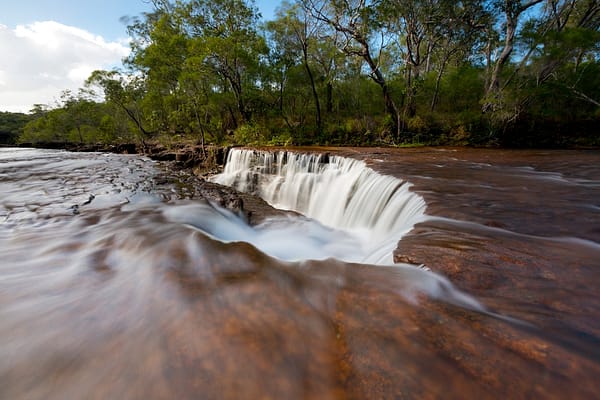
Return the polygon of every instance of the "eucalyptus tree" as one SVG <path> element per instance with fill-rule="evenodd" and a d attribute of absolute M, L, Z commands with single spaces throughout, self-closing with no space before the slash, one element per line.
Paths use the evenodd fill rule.
<path fill-rule="evenodd" d="M 584 92 L 589 88 L 584 87 L 591 81 L 586 77 L 586 69 L 600 60 L 600 0 L 550 0 L 545 3 L 540 17 L 527 25 L 525 34 L 529 39 L 530 48 L 519 67 L 527 66 L 533 73 L 536 87 L 550 80 L 560 84 L 578 98 L 595 106 L 600 106 L 600 98 L 595 99 Z"/>
<path fill-rule="evenodd" d="M 145 85 L 146 92 L 143 101 L 143 106 L 148 112 L 153 129 L 174 134 L 181 131 L 181 122 L 178 116 L 178 110 L 187 99 L 181 97 L 179 82 L 179 78 L 184 68 L 184 64 L 188 56 L 188 42 L 182 31 L 179 23 L 173 14 L 163 12 L 154 24 L 149 36 L 150 42 L 138 55 L 135 61 L 136 65 L 144 71 Z"/>
<path fill-rule="evenodd" d="M 589 68 L 594 70 L 598 60 L 600 37 L 600 2 L 596 0 L 548 0 L 512 1 L 506 0 L 493 2 L 501 12 L 504 41 L 502 46 L 498 48 L 499 55 L 493 63 L 483 101 L 483 112 L 491 111 L 492 120 L 504 125 L 518 119 L 524 111 L 531 112 L 532 103 L 535 99 L 546 98 L 545 105 L 546 111 L 540 110 L 543 115 L 551 109 L 560 114 L 570 107 L 555 108 L 552 104 L 560 104 L 560 98 L 578 99 L 595 107 L 600 105 L 600 94 L 587 92 L 593 88 L 593 74 L 589 74 Z M 518 48 L 516 61 L 511 62 L 511 57 L 515 52 Z"/>
<path fill-rule="evenodd" d="M 502 90 L 501 81 L 501 75 L 505 66 L 509 63 L 514 50 L 521 17 L 528 10 L 544 1 L 545 0 L 529 0 L 525 1 L 519 0 L 492 0 L 492 6 L 501 12 L 502 18 L 502 25 L 504 28 L 504 41 L 499 55 L 494 62 L 488 84 L 485 91 L 485 96 L 482 109 L 482 112 L 493 111 L 499 108 L 502 102 L 501 95 Z"/>
<path fill-rule="evenodd" d="M 33 120 L 26 124 L 20 137 L 19 140 L 22 143 L 53 142 L 68 142 L 67 133 L 65 129 L 66 113 L 63 109 L 58 108 L 50 110 L 45 114 Z"/>
<path fill-rule="evenodd" d="M 101 116 L 98 112 L 98 104 L 90 98 L 90 93 L 85 90 L 80 90 L 76 95 L 68 89 L 61 94 L 61 100 L 62 106 L 60 107 L 64 112 L 66 116 L 62 130 L 75 137 L 69 137 L 69 141 L 78 141 L 84 144 L 84 132 L 94 130 L 99 126 Z"/>
<path fill-rule="evenodd" d="M 303 95 L 303 90 L 306 80 L 305 69 L 301 80 L 297 79 L 298 70 L 303 64 L 301 34 L 299 38 L 301 22 L 297 18 L 296 9 L 292 4 L 285 2 L 277 10 L 275 19 L 265 24 L 270 52 L 269 58 L 273 82 L 273 88 L 276 92 L 277 110 L 290 129 L 295 127 L 290 117 L 301 118 L 303 113 L 298 108 L 298 97 Z M 305 47 L 308 48 L 308 42 L 304 39 Z M 319 115 L 316 115 L 315 121 L 319 122 Z M 312 72 L 309 64 L 310 77 L 312 77 Z M 310 81 L 314 84 L 314 78 Z"/>
<path fill-rule="evenodd" d="M 292 30 L 297 41 L 300 46 L 302 55 L 302 62 L 308 76 L 315 104 L 315 112 L 316 124 L 318 133 L 322 132 L 321 109 L 319 97 L 316 87 L 314 74 L 309 63 L 309 42 L 314 41 L 316 38 L 318 27 L 310 18 L 303 8 L 295 7 L 290 10 L 288 23 Z"/>
<path fill-rule="evenodd" d="M 116 70 L 110 71 L 97 70 L 92 73 L 85 83 L 85 86 L 90 89 L 99 88 L 106 102 L 124 113 L 134 125 L 139 133 L 138 137 L 144 145 L 146 139 L 155 133 L 147 129 L 148 119 L 141 105 L 141 103 L 145 95 L 145 82 L 143 78 L 138 76 L 126 75 Z"/>
<path fill-rule="evenodd" d="M 332 106 L 332 74 L 335 58 L 332 54 L 332 47 L 327 45 L 332 42 L 327 38 L 330 32 L 326 32 L 322 22 L 312 17 L 301 4 L 284 2 L 278 10 L 276 19 L 268 22 L 266 26 L 269 31 L 277 54 L 276 58 L 284 62 L 283 66 L 289 71 L 292 65 L 301 64 L 306 74 L 314 103 L 315 113 L 315 123 L 318 134 L 322 132 L 322 113 L 321 102 L 317 80 L 326 82 L 327 94 L 326 108 L 327 112 L 331 112 Z"/>
<path fill-rule="evenodd" d="M 400 67 L 403 71 L 406 96 L 404 111 L 409 118 L 416 114 L 416 98 L 423 79 L 432 72 L 436 71 L 435 85 L 429 107 L 433 112 L 438 100 L 441 80 L 451 59 L 456 59 L 457 63 L 469 62 L 476 44 L 480 42 L 485 28 L 489 25 L 490 15 L 483 2 L 479 0 L 456 1 L 452 0 L 381 0 L 377 2 L 378 19 L 387 29 L 387 33 L 394 41 L 396 49 L 401 60 Z"/>
<path fill-rule="evenodd" d="M 486 33 L 494 17 L 480 0 L 465 0 L 458 2 L 450 0 L 439 0 L 437 5 L 429 20 L 427 46 L 429 50 L 427 62 L 426 72 L 435 71 L 435 83 L 430 105 L 430 112 L 434 111 L 439 100 L 440 84 L 450 61 L 454 59 L 457 65 L 470 65 L 478 47 L 485 43 Z"/>
<path fill-rule="evenodd" d="M 185 31 L 184 24 L 177 3 L 166 0 L 152 0 L 153 11 L 136 18 L 128 25 L 128 32 L 132 38 L 130 54 L 125 63 L 130 69 L 130 74 L 136 80 L 143 82 L 145 90 L 139 106 L 148 114 L 148 121 L 153 130 L 174 134 L 186 133 L 191 130 L 200 132 L 200 143 L 204 143 L 204 125 L 200 117 L 201 109 L 207 102 L 203 97 L 204 93 L 199 88 L 205 87 L 208 73 L 198 68 L 190 52 L 190 41 Z"/>
<path fill-rule="evenodd" d="M 386 47 L 389 43 L 389 38 L 386 34 L 384 27 L 379 18 L 378 11 L 379 1 L 355 0 L 302 0 L 302 4 L 308 13 L 318 20 L 327 24 L 340 35 L 339 47 L 347 56 L 358 57 L 366 64 L 370 77 L 381 89 L 386 110 L 393 122 L 397 137 L 399 138 L 402 130 L 403 123 L 400 110 L 391 92 L 388 78 L 381 67 L 382 60 Z"/>
<path fill-rule="evenodd" d="M 405 80 L 406 100 L 404 110 L 405 116 L 412 117 L 416 114 L 416 106 L 415 99 L 418 83 L 423 72 L 428 72 L 432 53 L 436 46 L 436 40 L 434 32 L 440 21 L 443 12 L 440 8 L 437 0 L 384 0 L 377 3 L 379 20 L 387 29 L 386 34 L 393 38 L 403 64 Z"/>
<path fill-rule="evenodd" d="M 23 133 L 20 137 L 20 142 L 46 142 L 93 143 L 101 141 L 106 141 L 107 137 L 101 129 L 101 122 L 107 112 L 105 104 L 96 102 L 90 92 L 85 89 L 80 89 L 76 92 L 66 90 L 62 92 L 60 98 L 56 103 L 56 107 L 51 109 L 41 108 L 37 104 L 33 111 L 37 113 L 31 116 L 28 124 L 24 126 Z"/>
<path fill-rule="evenodd" d="M 268 51 L 264 38 L 258 33 L 257 28 L 260 15 L 253 4 L 240 0 L 191 0 L 177 2 L 174 10 L 181 23 L 181 27 L 188 40 L 189 57 L 193 57 L 201 71 L 218 76 L 222 81 L 221 87 L 213 87 L 214 92 L 224 91 L 233 93 L 240 121 L 235 120 L 236 125 L 250 121 L 252 117 L 252 108 L 249 104 L 250 100 L 250 93 L 257 87 L 261 64 Z"/>
<path fill-rule="evenodd" d="M 317 65 L 320 78 L 325 84 L 326 95 L 325 102 L 325 109 L 328 114 L 333 113 L 333 91 L 335 83 L 341 81 L 342 69 L 345 68 L 346 61 L 343 53 L 338 50 L 339 34 L 336 30 L 329 32 L 326 30 L 326 26 L 321 26 L 318 35 L 318 41 L 316 41 L 316 48 L 312 52 L 315 65 Z"/>
<path fill-rule="evenodd" d="M 225 114 L 229 114 L 228 101 L 216 88 L 222 85 L 222 81 L 204 64 L 204 60 L 191 53 L 185 61 L 178 79 L 178 89 L 180 96 L 185 99 L 185 103 L 177 111 L 180 118 L 186 120 L 189 128 L 194 132 L 199 132 L 199 139 L 203 152 L 207 136 L 210 135 L 218 141 L 222 141 L 222 133 L 227 127 Z"/>

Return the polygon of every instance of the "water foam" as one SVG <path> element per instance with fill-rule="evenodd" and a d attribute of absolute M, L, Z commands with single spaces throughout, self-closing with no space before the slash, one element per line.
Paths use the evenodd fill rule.
<path fill-rule="evenodd" d="M 327 235 L 339 235 L 343 243 L 347 243 L 348 236 L 355 238 L 355 244 L 350 246 L 361 250 L 349 252 L 346 257 L 337 253 L 330 255 L 344 260 L 377 264 L 389 264 L 393 262 L 392 253 L 399 239 L 412 229 L 414 225 L 424 218 L 426 205 L 421 196 L 410 191 L 411 184 L 394 177 L 381 175 L 368 167 L 363 161 L 337 156 L 318 154 L 305 154 L 285 151 L 273 152 L 243 149 L 233 149 L 229 153 L 224 172 L 212 178 L 214 182 L 233 187 L 241 191 L 256 194 L 275 207 L 298 212 L 338 232 L 328 232 Z"/>

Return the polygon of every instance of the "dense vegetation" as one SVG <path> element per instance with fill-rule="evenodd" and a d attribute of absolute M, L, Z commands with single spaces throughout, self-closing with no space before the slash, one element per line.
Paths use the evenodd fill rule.
<path fill-rule="evenodd" d="M 18 139 L 22 132 L 24 127 L 33 117 L 29 115 L 21 113 L 0 112 L 0 144 L 14 144 Z"/>
<path fill-rule="evenodd" d="M 95 71 L 78 94 L 65 93 L 59 107 L 53 109 L 35 108 L 35 119 L 26 125 L 21 141 L 46 141 L 105 142 L 191 139 L 200 143 L 323 144 L 408 144 L 412 143 L 535 146 L 600 145 L 600 2 L 596 0 L 343 0 L 300 0 L 282 3 L 273 21 L 262 22 L 253 2 L 240 0 L 153 0 L 154 11 L 129 21 L 128 31 L 133 39 L 125 70 Z"/>

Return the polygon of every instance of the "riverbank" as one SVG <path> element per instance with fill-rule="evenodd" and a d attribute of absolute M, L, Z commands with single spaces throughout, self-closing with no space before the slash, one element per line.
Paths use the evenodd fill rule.
<path fill-rule="evenodd" d="M 99 143 L 93 144 L 62 142 L 39 142 L 35 143 L 21 143 L 17 147 L 25 148 L 54 149 L 65 150 L 75 152 L 105 152 L 119 154 L 138 154 L 146 156 L 157 161 L 173 161 L 177 167 L 182 168 L 196 169 L 196 172 L 200 175 L 217 172 L 218 168 L 224 165 L 228 148 L 230 147 L 209 145 L 202 146 L 185 142 L 174 143 L 167 146 L 158 142 L 132 143 L 108 144 Z"/>

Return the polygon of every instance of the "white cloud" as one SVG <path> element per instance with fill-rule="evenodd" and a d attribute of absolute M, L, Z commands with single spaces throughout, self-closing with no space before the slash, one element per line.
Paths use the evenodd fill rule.
<path fill-rule="evenodd" d="M 108 69 L 120 64 L 122 59 L 130 51 L 124 42 L 107 42 L 101 37 L 81 29 L 65 25 L 52 21 L 44 21 L 26 25 L 20 25 L 13 29 L 0 24 L 0 98 L 0 111 L 27 112 L 35 103 L 51 104 L 59 97 L 61 92 L 68 89 L 75 91 L 82 86 L 85 79 L 96 69 Z"/>

